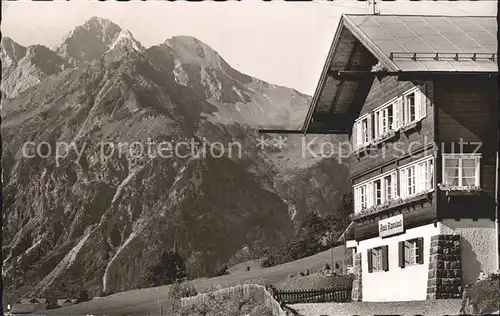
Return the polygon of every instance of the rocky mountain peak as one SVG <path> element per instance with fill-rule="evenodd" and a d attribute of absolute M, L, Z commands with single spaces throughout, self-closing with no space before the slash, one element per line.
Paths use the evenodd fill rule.
<path fill-rule="evenodd" d="M 66 35 L 63 39 L 61 44 L 57 47 L 56 52 L 63 57 L 67 57 L 79 63 L 84 63 L 101 57 L 111 46 L 122 30 L 118 25 L 109 20 L 98 17 L 93 17 L 82 25 L 78 26 Z"/>
<path fill-rule="evenodd" d="M 130 31 L 126 30 L 121 30 L 119 34 L 116 37 L 113 42 L 110 46 L 109 50 L 112 50 L 118 47 L 128 47 L 140 52 L 145 52 L 145 48 L 135 39 Z"/>
<path fill-rule="evenodd" d="M 115 28 L 120 28 L 119 26 L 110 20 L 103 18 L 95 16 L 93 17 L 92 17 L 83 24 L 84 27 L 97 29 L 106 30 L 104 31 L 109 30 Z"/>
<path fill-rule="evenodd" d="M 26 53 L 26 47 L 23 46 L 19 44 L 10 38 L 8 37 L 2 37 L 1 44 L 1 50 L 2 66 L 4 66 L 4 63 L 7 64 L 10 62 L 20 60 Z"/>
<path fill-rule="evenodd" d="M 199 64 L 205 68 L 220 69 L 228 66 L 227 64 L 217 52 L 208 45 L 194 37 L 188 36 L 175 36 L 166 40 L 165 44 L 173 50 L 175 51 L 175 55 L 184 63 L 194 63 Z"/>

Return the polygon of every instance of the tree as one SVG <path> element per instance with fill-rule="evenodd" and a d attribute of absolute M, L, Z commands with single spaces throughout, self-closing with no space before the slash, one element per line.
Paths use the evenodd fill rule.
<path fill-rule="evenodd" d="M 177 252 L 171 251 L 164 251 L 160 256 L 157 264 L 151 267 L 146 275 L 146 280 L 147 286 L 153 287 L 158 286 L 169 284 L 179 281 L 187 277 L 187 271 L 186 266 L 184 260 Z"/>
<path fill-rule="evenodd" d="M 262 267 L 267 267 L 282 263 L 299 259 L 316 254 L 333 246 L 338 237 L 347 227 L 351 221 L 350 216 L 353 212 L 353 198 L 352 193 L 345 193 L 342 197 L 338 205 L 329 213 L 322 216 L 316 213 L 312 212 L 305 215 L 297 232 L 294 236 L 285 240 L 279 249 L 274 252 L 270 251 L 266 258 L 262 263 Z"/>

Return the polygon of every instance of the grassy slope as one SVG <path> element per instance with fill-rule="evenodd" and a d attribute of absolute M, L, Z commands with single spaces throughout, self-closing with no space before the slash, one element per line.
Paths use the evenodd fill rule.
<path fill-rule="evenodd" d="M 86 314 L 114 316 L 115 315 L 147 315 L 148 312 L 152 314 L 158 314 L 160 304 L 169 304 L 168 296 L 169 286 L 163 286 L 161 287 L 135 290 L 119 293 L 103 298 L 99 298 L 83 303 L 69 307 L 58 309 L 43 314 L 48 315 L 79 315 Z M 304 272 L 307 268 L 312 273 L 322 269 L 325 262 L 331 264 L 332 251 L 328 250 L 310 257 L 268 268 L 260 268 L 249 271 L 242 271 L 233 274 L 212 278 L 201 278 L 192 281 L 197 291 L 202 292 L 208 291 L 218 286 L 224 287 L 231 286 L 254 280 L 265 280 L 273 284 L 277 284 L 287 279 L 290 274 L 295 273 Z M 344 246 L 334 248 L 333 253 L 335 261 L 341 260 L 344 253 Z"/>

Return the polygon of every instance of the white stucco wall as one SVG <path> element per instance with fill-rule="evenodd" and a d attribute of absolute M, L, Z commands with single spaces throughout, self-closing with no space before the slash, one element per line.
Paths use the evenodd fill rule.
<path fill-rule="evenodd" d="M 428 275 L 429 253 L 431 237 L 440 233 L 439 225 L 430 224 L 407 230 L 404 234 L 391 237 L 383 238 L 377 237 L 359 242 L 357 251 L 362 253 L 362 289 L 363 301 L 401 301 L 422 300 L 426 300 Z M 424 237 L 424 263 L 412 266 L 408 266 L 403 269 L 399 267 L 398 246 L 397 242 L 418 237 Z M 368 273 L 367 249 L 388 244 L 389 267 L 389 271 L 383 271 Z"/>
<path fill-rule="evenodd" d="M 476 222 L 471 219 L 462 219 L 459 221 L 452 220 L 444 220 L 439 223 L 440 234 L 460 234 L 460 239 L 461 257 L 463 285 L 473 283 L 478 276 L 480 272 L 492 272 L 496 270 L 496 255 L 495 257 L 496 247 L 495 228 L 494 221 L 489 219 L 480 219 Z"/>

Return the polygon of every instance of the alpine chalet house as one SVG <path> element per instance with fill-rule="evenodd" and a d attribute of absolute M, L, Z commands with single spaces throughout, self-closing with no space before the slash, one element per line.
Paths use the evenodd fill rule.
<path fill-rule="evenodd" d="M 355 280 L 353 284 L 353 299 L 367 301 L 403 301 L 448 298 L 459 298 L 465 285 L 474 282 L 481 272 L 492 272 L 497 269 L 498 229 L 495 225 L 497 175 L 496 166 L 498 123 L 497 17 L 378 15 L 342 15 L 301 134 L 343 134 L 349 136 L 351 144 L 350 169 L 354 195 L 353 238 L 345 243 L 355 251 Z M 264 130 L 260 132 L 288 133 L 293 132 Z"/>

